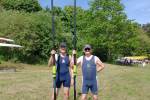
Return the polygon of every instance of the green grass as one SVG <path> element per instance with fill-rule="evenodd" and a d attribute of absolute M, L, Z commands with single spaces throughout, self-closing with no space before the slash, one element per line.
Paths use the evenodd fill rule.
<path fill-rule="evenodd" d="M 37 66 L 30 65 L 24 64 L 15 64 L 7 62 L 3 62 L 0 66 L 13 66 L 17 68 L 17 72 L 11 71 L 4 71 L 7 73 L 0 73 L 0 100 L 50 100 L 52 93 L 53 80 L 52 73 L 52 67 L 44 67 L 39 65 Z M 105 64 L 105 69 L 98 73 L 98 84 L 99 88 L 98 99 L 101 100 L 150 100 L 150 65 L 145 67 L 139 66 L 130 67 L 117 65 Z M 82 76 L 81 69 L 79 66 L 77 69 L 78 73 L 77 74 L 77 100 L 81 100 L 81 92 Z M 73 92 L 74 90 L 73 85 L 70 89 L 70 94 L 69 96 L 70 100 L 73 100 L 74 96 Z M 59 94 L 58 99 L 56 100 L 64 100 L 63 95 L 63 88 L 61 88 Z M 90 91 L 87 97 L 87 100 L 92 100 L 92 95 Z"/>

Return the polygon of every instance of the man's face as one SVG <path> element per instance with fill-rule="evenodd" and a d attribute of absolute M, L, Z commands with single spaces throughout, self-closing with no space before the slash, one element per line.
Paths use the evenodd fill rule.
<path fill-rule="evenodd" d="M 85 54 L 91 54 L 91 49 L 89 48 L 85 48 L 84 51 Z"/>
<path fill-rule="evenodd" d="M 64 46 L 60 46 L 59 48 L 61 53 L 65 53 L 67 48 Z"/>

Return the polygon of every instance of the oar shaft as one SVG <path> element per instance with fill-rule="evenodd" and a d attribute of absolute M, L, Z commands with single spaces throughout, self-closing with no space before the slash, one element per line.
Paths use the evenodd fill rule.
<path fill-rule="evenodd" d="M 74 50 L 76 50 L 76 0 L 74 0 Z"/>
<path fill-rule="evenodd" d="M 76 50 L 76 0 L 74 0 L 74 50 Z M 76 72 L 77 74 L 76 65 L 76 54 L 74 54 L 74 100 L 76 100 Z"/>
<path fill-rule="evenodd" d="M 53 74 L 54 88 L 54 100 L 56 100 L 56 72 L 55 59 L 55 54 L 53 54 Z M 53 0 L 51 0 L 51 4 L 52 16 L 52 27 L 53 41 L 53 50 L 55 50 L 55 44 L 54 31 L 54 20 L 53 7 Z"/>
<path fill-rule="evenodd" d="M 54 31 L 54 20 L 53 7 L 53 0 L 51 0 L 51 4 L 52 16 L 52 28 L 53 40 L 53 50 L 55 50 L 55 44 Z"/>

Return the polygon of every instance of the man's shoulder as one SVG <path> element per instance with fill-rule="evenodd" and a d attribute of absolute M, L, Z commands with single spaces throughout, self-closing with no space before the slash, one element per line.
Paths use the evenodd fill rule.
<path fill-rule="evenodd" d="M 95 58 L 95 60 L 100 60 L 100 58 L 94 55 L 93 55 Z"/>
<path fill-rule="evenodd" d="M 58 56 L 58 52 L 57 54 L 54 55 L 57 56 Z"/>
<path fill-rule="evenodd" d="M 71 59 L 71 55 L 67 54 L 67 55 L 69 58 L 70 59 Z"/>
<path fill-rule="evenodd" d="M 94 55 L 93 55 L 95 58 L 99 59 L 99 57 L 98 57 Z"/>
<path fill-rule="evenodd" d="M 81 56 L 77 59 L 81 58 L 80 59 L 84 57 L 82 56 Z"/>
<path fill-rule="evenodd" d="M 84 59 L 83 58 L 83 56 L 81 56 L 77 59 L 80 60 Z"/>

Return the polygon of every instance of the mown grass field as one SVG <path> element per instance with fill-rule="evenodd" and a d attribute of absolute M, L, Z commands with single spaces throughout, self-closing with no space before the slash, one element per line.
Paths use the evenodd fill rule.
<path fill-rule="evenodd" d="M 117 65 L 105 64 L 105 69 L 98 73 L 98 82 L 99 88 L 98 99 L 101 100 L 150 100 L 150 65 L 146 66 L 147 67 L 137 66 L 132 67 L 126 66 L 121 66 Z M 5 62 L 3 62 L 0 66 L 21 66 L 16 69 L 17 71 L 18 72 L 10 71 L 2 71 L 6 73 L 0 73 L 0 100 L 50 100 L 52 93 L 53 78 L 52 75 L 52 68 L 41 66 L 36 66 L 24 64 L 16 64 Z M 81 100 L 81 92 L 82 76 L 81 69 L 79 66 L 77 69 L 78 73 L 77 74 L 77 100 Z M 57 100 L 64 100 L 63 95 L 63 88 L 60 89 L 59 95 Z M 73 100 L 74 97 L 73 86 L 70 89 L 70 94 L 69 96 L 70 100 Z M 87 97 L 87 100 L 92 100 L 92 96 L 90 91 Z"/>

